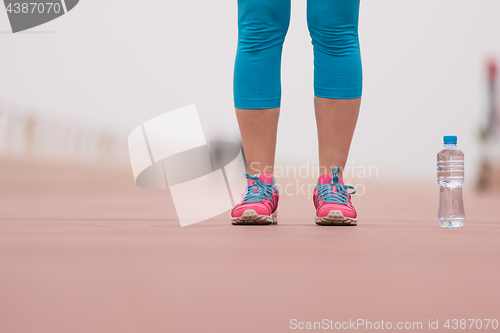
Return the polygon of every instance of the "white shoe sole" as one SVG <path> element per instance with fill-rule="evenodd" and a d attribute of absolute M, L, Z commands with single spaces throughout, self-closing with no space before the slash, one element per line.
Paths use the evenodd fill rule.
<path fill-rule="evenodd" d="M 326 217 L 315 217 L 315 223 L 319 225 L 326 226 L 356 226 L 357 224 L 357 218 L 353 218 L 345 217 L 341 211 L 331 210 Z"/>
<path fill-rule="evenodd" d="M 249 209 L 244 211 L 241 217 L 234 217 L 236 218 L 231 217 L 231 223 L 234 225 L 269 225 L 273 224 L 273 225 L 277 224 L 277 210 L 269 216 L 257 214 L 255 210 Z"/>

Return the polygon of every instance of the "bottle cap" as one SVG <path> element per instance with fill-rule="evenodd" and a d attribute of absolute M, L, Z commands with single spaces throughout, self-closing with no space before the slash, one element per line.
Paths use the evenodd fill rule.
<path fill-rule="evenodd" d="M 443 138 L 444 144 L 457 144 L 457 136 L 444 136 Z"/>

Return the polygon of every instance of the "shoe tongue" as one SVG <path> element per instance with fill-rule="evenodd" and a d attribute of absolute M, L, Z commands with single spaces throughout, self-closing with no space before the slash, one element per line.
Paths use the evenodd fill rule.
<path fill-rule="evenodd" d="M 323 185 L 328 183 L 332 183 L 332 174 L 327 174 L 319 177 L 318 183 L 319 185 Z M 338 183 L 342 185 L 344 185 L 344 183 L 340 177 L 338 177 Z"/>
<path fill-rule="evenodd" d="M 320 176 L 318 182 L 319 185 L 322 185 L 333 182 L 332 181 L 332 175 L 330 174 L 327 174 Z"/>
<path fill-rule="evenodd" d="M 270 174 L 255 174 L 255 176 L 258 176 L 260 181 L 263 183 L 269 184 L 272 185 L 274 184 L 274 177 Z M 255 184 L 253 180 L 249 179 L 248 180 L 248 185 L 252 185 Z"/>
<path fill-rule="evenodd" d="M 267 183 L 265 184 L 273 185 L 274 183 L 274 177 L 270 174 L 259 174 L 259 178 L 262 183 Z"/>

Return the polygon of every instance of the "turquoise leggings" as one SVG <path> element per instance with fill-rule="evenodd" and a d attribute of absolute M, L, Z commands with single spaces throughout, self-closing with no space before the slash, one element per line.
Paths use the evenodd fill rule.
<path fill-rule="evenodd" d="M 234 74 L 234 102 L 236 108 L 249 109 L 275 108 L 280 106 L 281 98 L 281 60 L 283 43 L 288 30 L 290 20 L 291 0 L 238 0 L 238 43 Z M 362 70 L 358 34 L 359 0 L 307 0 L 307 20 L 314 53 L 314 90 L 315 96 L 327 98 L 350 99 L 361 97 L 362 91 Z"/>

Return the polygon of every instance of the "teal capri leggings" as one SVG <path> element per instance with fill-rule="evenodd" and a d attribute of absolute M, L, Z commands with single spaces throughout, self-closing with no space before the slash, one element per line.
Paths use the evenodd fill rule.
<path fill-rule="evenodd" d="M 234 102 L 236 108 L 247 109 L 279 108 L 281 100 L 281 60 L 283 43 L 289 27 L 291 6 L 291 0 L 238 0 L 238 43 L 234 73 Z M 358 34 L 359 0 L 307 0 L 307 21 L 314 51 L 314 90 L 315 96 L 326 98 L 351 99 L 362 97 L 362 70 Z"/>

